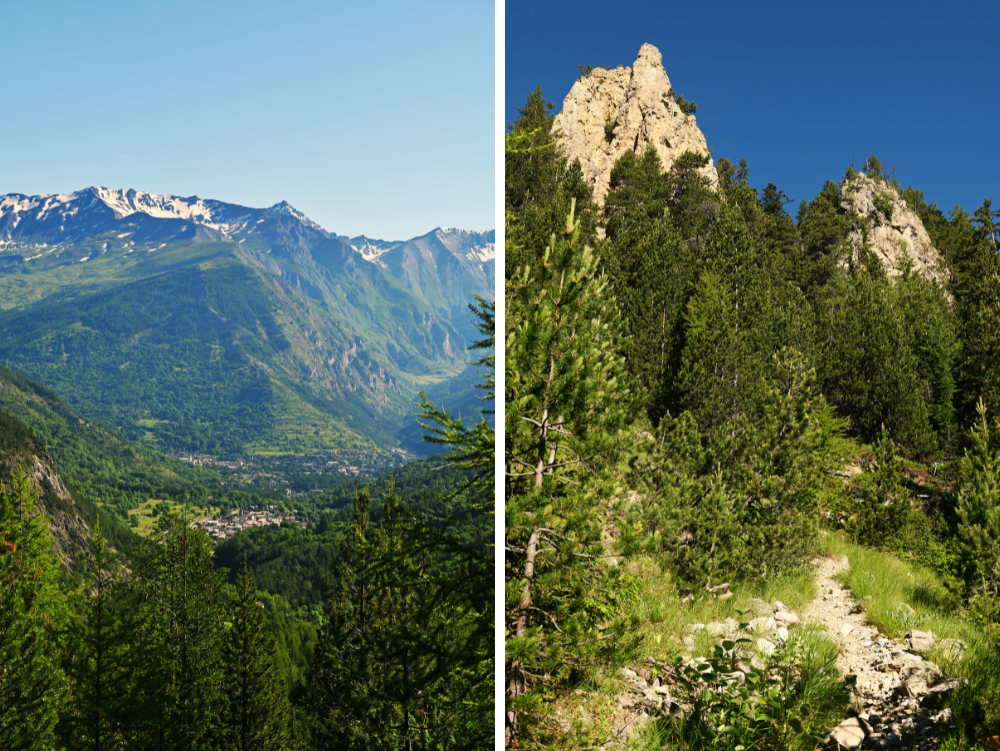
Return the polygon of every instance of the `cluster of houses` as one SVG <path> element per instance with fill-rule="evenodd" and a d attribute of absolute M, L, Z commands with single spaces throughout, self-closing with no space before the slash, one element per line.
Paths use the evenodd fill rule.
<path fill-rule="evenodd" d="M 237 511 L 226 511 L 221 517 L 201 520 L 191 524 L 193 528 L 204 529 L 214 540 L 223 540 L 233 536 L 244 529 L 273 525 L 279 525 L 284 521 L 290 521 L 295 522 L 294 511 L 282 513 L 276 513 L 273 505 L 264 509 L 251 507 Z"/>

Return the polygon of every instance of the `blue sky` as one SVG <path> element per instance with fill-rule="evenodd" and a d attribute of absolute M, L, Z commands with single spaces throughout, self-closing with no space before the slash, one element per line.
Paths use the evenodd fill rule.
<path fill-rule="evenodd" d="M 438 0 L 420 3 L 378 0 L 362 2 L 226 0 L 165 2 L 97 0 L 85 3 L 59 0 L 47 3 L 4 3 L 0 19 L 0 193 L 59 193 L 95 185 L 218 199 L 258 207 L 286 200 L 332 232 L 403 240 L 442 225 L 484 230 L 494 227 L 494 3 Z"/>
<path fill-rule="evenodd" d="M 575 65 L 631 65 L 644 41 L 658 46 L 673 87 L 698 103 L 697 120 L 716 158 L 748 159 L 751 184 L 759 188 L 772 181 L 796 201 L 813 198 L 826 179 L 837 180 L 852 161 L 860 168 L 869 152 L 877 154 L 888 167 L 896 166 L 899 182 L 920 188 L 946 212 L 957 203 L 970 212 L 989 195 L 1000 205 L 1000 58 L 995 37 L 1000 26 L 1000 4 L 984 2 L 777 2 L 542 3 L 511 0 L 506 3 L 505 121 L 510 123 L 536 85 L 558 110 L 578 74 Z"/>

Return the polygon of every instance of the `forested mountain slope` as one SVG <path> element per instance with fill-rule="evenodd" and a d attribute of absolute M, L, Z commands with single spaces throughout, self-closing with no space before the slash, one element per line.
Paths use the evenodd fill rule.
<path fill-rule="evenodd" d="M 41 501 L 59 560 L 66 569 L 78 567 L 91 553 L 90 539 L 92 527 L 97 517 L 96 507 L 91 503 L 80 504 L 63 482 L 45 445 L 26 425 L 0 409 L 0 484 L 10 492 L 23 480 L 28 483 Z"/>
<path fill-rule="evenodd" d="M 155 450 L 124 440 L 106 426 L 80 417 L 50 390 L 5 367 L 0 365 L 0 409 L 28 427 L 51 456 L 56 469 L 68 485 L 80 496 L 127 509 L 152 497 L 169 497 L 190 486 L 218 481 L 214 473 L 163 455 Z"/>
<path fill-rule="evenodd" d="M 970 213 L 957 206 L 946 214 L 870 154 L 861 169 L 849 166 L 791 214 L 779 185 L 751 186 L 751 165 L 692 148 L 677 154 L 649 138 L 615 141 L 631 101 L 646 102 L 640 82 L 660 78 L 644 45 L 645 73 L 585 68 L 559 116 L 536 89 L 511 125 L 506 142 L 505 394 L 506 698 L 508 747 L 766 748 L 812 750 L 848 712 L 850 678 L 836 670 L 837 637 L 791 622 L 770 641 L 784 599 L 811 600 L 815 579 L 810 564 L 839 535 L 864 550 L 878 549 L 929 567 L 948 590 L 933 609 L 978 614 L 950 630 L 995 633 L 1000 529 L 1000 216 L 988 198 Z M 978 678 L 977 693 L 953 691 L 948 701 L 963 725 L 949 730 L 951 748 L 975 748 L 976 739 L 999 732 L 1000 650 L 978 635 L 965 663 L 948 669 Z M 618 80 L 626 93 L 606 125 L 607 191 L 567 134 L 566 117 L 582 118 L 579 96 Z M 916 608 L 899 600 L 862 603 L 873 623 L 894 607 L 893 637 L 925 626 Z M 731 613 L 732 627 L 697 620 L 710 611 Z M 737 618 L 751 622 L 745 646 L 736 644 Z M 669 100 L 656 104 L 656 118 L 673 115 Z"/>
<path fill-rule="evenodd" d="M 345 237 L 330 234 L 286 204 L 256 210 L 209 200 L 92 188 L 72 194 L 33 197 L 10 194 L 0 201 L 0 360 L 51 387 L 83 414 L 105 421 L 131 440 L 144 440 L 165 450 L 195 450 L 219 453 L 253 450 L 299 451 L 348 446 L 374 448 L 390 442 L 419 387 L 448 379 L 464 370 L 470 315 L 460 301 L 493 290 L 489 234 L 437 230 L 429 251 L 392 264 L 370 260 Z"/>

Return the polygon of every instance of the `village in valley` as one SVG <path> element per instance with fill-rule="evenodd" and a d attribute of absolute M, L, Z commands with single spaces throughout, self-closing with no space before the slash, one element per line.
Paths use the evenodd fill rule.
<path fill-rule="evenodd" d="M 220 517 L 203 519 L 192 523 L 190 527 L 205 530 L 215 541 L 228 539 L 239 532 L 252 527 L 260 527 L 272 525 L 280 525 L 284 522 L 293 522 L 305 527 L 307 523 L 296 521 L 294 510 L 285 511 L 276 509 L 272 504 L 263 508 L 255 506 L 247 507 L 241 509 L 224 511 Z"/>
<path fill-rule="evenodd" d="M 315 455 L 276 454 L 272 455 L 248 454 L 238 458 L 224 459 L 205 454 L 188 452 L 174 454 L 175 458 L 195 465 L 216 469 L 229 477 L 219 484 L 237 484 L 247 489 L 263 491 L 284 489 L 286 496 L 319 492 L 334 486 L 347 479 L 362 476 L 374 476 L 401 466 L 417 456 L 396 446 L 387 446 L 387 452 L 344 450 L 333 450 Z"/>

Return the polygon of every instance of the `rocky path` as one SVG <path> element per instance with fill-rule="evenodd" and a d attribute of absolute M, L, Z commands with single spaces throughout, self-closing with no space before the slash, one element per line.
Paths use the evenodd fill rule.
<path fill-rule="evenodd" d="M 816 560 L 818 596 L 798 613 L 789 612 L 782 603 L 751 599 L 746 632 L 731 617 L 719 622 L 690 624 L 685 640 L 685 658 L 692 666 L 705 659 L 695 656 L 696 635 L 702 632 L 713 635 L 715 641 L 751 636 L 755 645 L 740 670 L 746 673 L 752 667 L 763 669 L 761 657 L 789 639 L 789 630 L 811 623 L 821 627 L 841 646 L 837 666 L 843 674 L 857 676 L 850 715 L 827 735 L 825 746 L 829 750 L 904 749 L 908 751 L 938 750 L 951 720 L 950 710 L 944 707 L 948 693 L 959 685 L 959 679 L 948 679 L 935 664 L 925 658 L 936 643 L 932 632 L 910 631 L 901 642 L 880 634 L 866 619 L 860 602 L 834 577 L 849 565 L 847 560 L 825 558 Z M 624 671 L 627 689 L 617 697 L 618 705 L 612 719 L 619 745 L 640 731 L 652 717 L 665 715 L 680 716 L 690 710 L 677 691 L 676 674 L 671 666 L 648 658 Z M 965 648 L 959 641 L 947 640 L 938 643 L 936 651 Z"/>
<path fill-rule="evenodd" d="M 918 749 L 922 751 L 938 748 L 950 721 L 950 710 L 942 708 L 946 694 L 958 684 L 958 680 L 947 680 L 935 664 L 924 659 L 934 644 L 934 634 L 911 630 L 903 644 L 882 635 L 865 619 L 861 605 L 834 576 L 848 566 L 848 561 L 825 558 L 818 561 L 817 580 L 819 595 L 802 612 L 802 622 L 822 625 L 842 646 L 837 666 L 846 674 L 856 674 L 855 712 L 829 734 L 829 747 L 833 749 Z M 958 641 L 941 642 L 940 648 L 964 649 Z"/>

